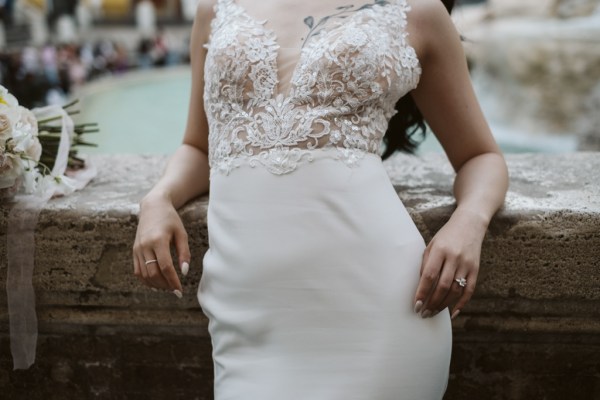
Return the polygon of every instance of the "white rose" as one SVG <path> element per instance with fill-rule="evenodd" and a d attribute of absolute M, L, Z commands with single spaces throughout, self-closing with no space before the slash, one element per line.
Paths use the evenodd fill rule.
<path fill-rule="evenodd" d="M 14 185 L 16 178 L 22 175 L 24 171 L 23 165 L 21 160 L 19 156 L 9 153 L 0 153 L 0 189 L 11 187 Z"/>
<path fill-rule="evenodd" d="M 10 107 L 5 104 L 0 103 L 0 147 L 4 147 L 6 140 L 7 140 L 15 135 L 15 129 L 18 121 L 20 120 L 22 112 L 20 111 L 18 106 L 16 107 Z M 37 122 L 34 129 L 37 131 Z"/>
<path fill-rule="evenodd" d="M 19 122 L 25 126 L 27 126 L 33 136 L 38 136 L 38 123 L 36 118 L 34 114 L 29 110 L 23 107 L 19 106 L 20 115 Z"/>
<path fill-rule="evenodd" d="M 8 91 L 4 86 L 0 85 L 0 105 L 3 105 L 8 107 L 13 108 L 18 106 L 18 102 L 16 98 L 8 92 Z"/>
<path fill-rule="evenodd" d="M 28 149 L 31 148 L 35 155 L 36 151 L 37 145 L 35 142 L 38 142 L 37 121 L 31 112 L 23 107 L 18 108 L 17 122 L 14 125 L 12 135 L 14 142 L 14 152 L 25 153 L 29 155 Z"/>
<path fill-rule="evenodd" d="M 11 137 L 12 135 L 12 123 L 7 113 L 1 112 L 0 113 L 0 148 L 3 148 L 5 144 L 5 141 Z"/>
<path fill-rule="evenodd" d="M 37 162 L 39 161 L 41 156 L 42 150 L 42 146 L 40 142 L 37 137 L 33 137 L 32 140 L 30 140 L 29 144 L 25 150 L 25 154 L 31 159 Z"/>

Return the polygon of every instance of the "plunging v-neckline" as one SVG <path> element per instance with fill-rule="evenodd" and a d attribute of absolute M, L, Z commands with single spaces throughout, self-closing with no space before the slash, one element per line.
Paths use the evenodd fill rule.
<path fill-rule="evenodd" d="M 273 89 L 272 98 L 279 98 L 280 100 L 288 100 L 292 97 L 295 86 L 294 81 L 299 70 L 303 62 L 304 53 L 310 48 L 309 40 L 316 35 L 311 36 L 309 32 L 301 49 L 298 58 L 295 63 L 288 84 L 288 89 L 285 94 L 281 92 L 281 83 L 279 59 L 280 59 L 280 50 L 287 47 L 281 47 L 277 33 L 273 29 L 264 25 L 270 20 L 266 19 L 260 20 L 249 13 L 245 6 L 241 5 L 237 0 L 230 0 L 233 5 L 239 9 L 241 14 L 249 21 L 261 29 L 267 37 L 271 38 L 275 45 L 275 52 L 273 61 L 271 64 L 272 71 L 276 82 Z M 321 28 L 322 33 L 327 33 L 332 31 L 337 28 L 344 26 L 360 13 L 355 12 L 344 23 L 337 26 L 333 29 L 329 30 L 325 28 Z M 354 11 L 361 11 L 361 7 Z M 391 1 L 384 4 L 391 4 Z M 324 35 L 319 34 L 322 38 Z"/>
<path fill-rule="evenodd" d="M 293 67 L 288 84 L 288 89 L 285 94 L 281 92 L 281 80 L 279 64 L 281 46 L 279 40 L 277 33 L 271 28 L 264 25 L 268 23 L 268 19 L 261 20 L 255 17 L 248 12 L 245 6 L 241 5 L 237 0 L 231 0 L 231 3 L 236 6 L 244 17 L 253 24 L 260 28 L 266 36 L 271 38 L 275 45 L 275 52 L 273 61 L 271 64 L 272 71 L 276 81 L 275 85 L 273 89 L 272 98 L 282 98 L 286 100 L 293 96 L 294 82 L 295 78 L 302 63 L 304 51 L 309 48 L 305 45 L 300 49 L 300 53 Z"/>

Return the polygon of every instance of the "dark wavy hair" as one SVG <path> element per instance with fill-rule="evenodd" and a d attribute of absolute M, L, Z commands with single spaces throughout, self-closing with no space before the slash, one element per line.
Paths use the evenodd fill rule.
<path fill-rule="evenodd" d="M 383 141 L 385 144 L 385 150 L 382 156 L 383 161 L 398 150 L 409 153 L 414 153 L 420 142 L 425 135 L 426 129 L 424 118 L 409 92 L 396 103 L 395 109 L 399 112 L 390 120 L 388 128 L 384 136 Z M 456 1 L 454 0 L 441 0 L 450 14 Z M 420 136 L 420 140 L 415 138 L 415 136 Z"/>

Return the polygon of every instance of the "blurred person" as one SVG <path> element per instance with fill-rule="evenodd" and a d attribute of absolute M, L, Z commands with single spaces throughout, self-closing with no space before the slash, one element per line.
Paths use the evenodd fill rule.
<path fill-rule="evenodd" d="M 74 58 L 69 65 L 69 78 L 72 87 L 71 90 L 75 91 L 83 86 L 86 81 L 87 77 L 87 71 L 85 66 L 82 61 L 78 58 Z"/>
<path fill-rule="evenodd" d="M 151 53 L 153 45 L 152 40 L 147 38 L 141 38 L 138 44 L 137 55 L 137 64 L 138 68 L 142 69 L 146 69 L 150 68 L 154 66 L 154 62 L 153 57 Z"/>
<path fill-rule="evenodd" d="M 161 67 L 166 65 L 169 55 L 169 45 L 166 37 L 164 28 L 160 25 L 155 36 L 154 36 L 150 53 L 154 66 L 158 66 Z"/>
<path fill-rule="evenodd" d="M 8 27 L 12 26 L 13 22 L 13 17 L 15 0 L 0 0 L 0 21 Z"/>
<path fill-rule="evenodd" d="M 40 66 L 40 55 L 38 51 L 39 50 L 32 46 L 27 46 L 23 48 L 21 57 L 22 61 L 22 68 L 24 74 L 31 74 L 35 75 L 39 73 L 41 69 Z"/>
<path fill-rule="evenodd" d="M 56 49 L 52 44 L 48 43 L 41 49 L 41 59 L 45 76 L 48 82 L 51 86 L 55 86 L 59 84 L 59 80 L 57 64 L 58 64 L 57 58 Z"/>
<path fill-rule="evenodd" d="M 58 47 L 57 52 L 57 59 L 59 79 L 59 85 L 54 88 L 58 89 L 59 87 L 61 92 L 67 95 L 71 93 L 71 83 L 70 76 L 69 72 L 71 64 L 77 56 L 76 50 L 74 45 L 67 44 L 63 44 Z"/>
<path fill-rule="evenodd" d="M 118 74 L 123 73 L 129 70 L 131 63 L 129 53 L 127 49 L 123 44 L 115 43 L 115 49 L 113 66 L 113 72 Z"/>

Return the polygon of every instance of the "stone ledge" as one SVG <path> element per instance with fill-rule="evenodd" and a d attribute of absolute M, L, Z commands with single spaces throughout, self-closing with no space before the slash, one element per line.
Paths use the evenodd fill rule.
<path fill-rule="evenodd" d="M 0 378 L 0 386 L 15 398 L 21 396 L 19 388 L 38 382 L 39 388 L 28 393 L 28 399 L 47 398 L 48 388 L 67 379 L 74 393 L 88 392 L 89 398 L 141 398 L 144 386 L 136 383 L 145 373 L 136 376 L 135 371 L 145 364 L 148 371 L 158 371 L 159 364 L 167 377 L 184 371 L 199 378 L 187 391 L 164 382 L 148 382 L 158 398 L 167 398 L 170 391 L 204 399 L 210 398 L 210 339 L 195 294 L 201 271 L 201 259 L 207 247 L 206 216 L 208 197 L 203 195 L 179 210 L 190 236 L 192 255 L 191 272 L 184 281 L 184 299 L 178 300 L 170 293 L 155 293 L 139 284 L 132 274 L 131 249 L 135 233 L 139 200 L 160 176 L 166 156 L 98 156 L 93 158 L 101 173 L 85 191 L 50 202 L 41 214 L 36 233 L 36 267 L 34 277 L 40 324 L 38 360 L 34 369 Z M 600 356 L 600 308 L 600 275 L 598 268 L 600 257 L 600 153 L 579 153 L 560 155 L 507 155 L 511 176 L 511 188 L 505 205 L 490 226 L 484 245 L 476 295 L 454 324 L 455 345 L 451 379 L 446 399 L 485 398 L 531 398 L 564 399 L 565 387 L 572 389 L 570 399 L 586 399 L 600 396 L 600 365 L 588 363 L 576 368 L 582 357 L 598 360 Z M 453 171 L 443 156 L 432 154 L 421 157 L 399 155 L 385 162 L 393 184 L 426 240 L 446 222 L 455 204 L 451 195 Z M 0 294 L 0 369 L 9 370 L 11 364 L 7 336 L 6 294 Z M 0 206 L 0 286 L 6 287 L 6 219 L 11 205 Z M 105 360 L 112 346 L 120 352 L 125 344 L 140 348 L 139 354 L 120 358 L 117 353 Z M 197 354 L 163 360 L 162 350 L 184 355 L 187 342 Z M 530 363 L 526 373 L 512 370 L 516 361 Z M 93 374 L 104 374 L 104 383 L 92 378 Z M 60 344 L 61 339 L 69 342 L 63 354 Z M 554 379 L 561 375 L 571 383 Z M 127 376 L 134 381 L 124 383 L 122 377 Z"/>

